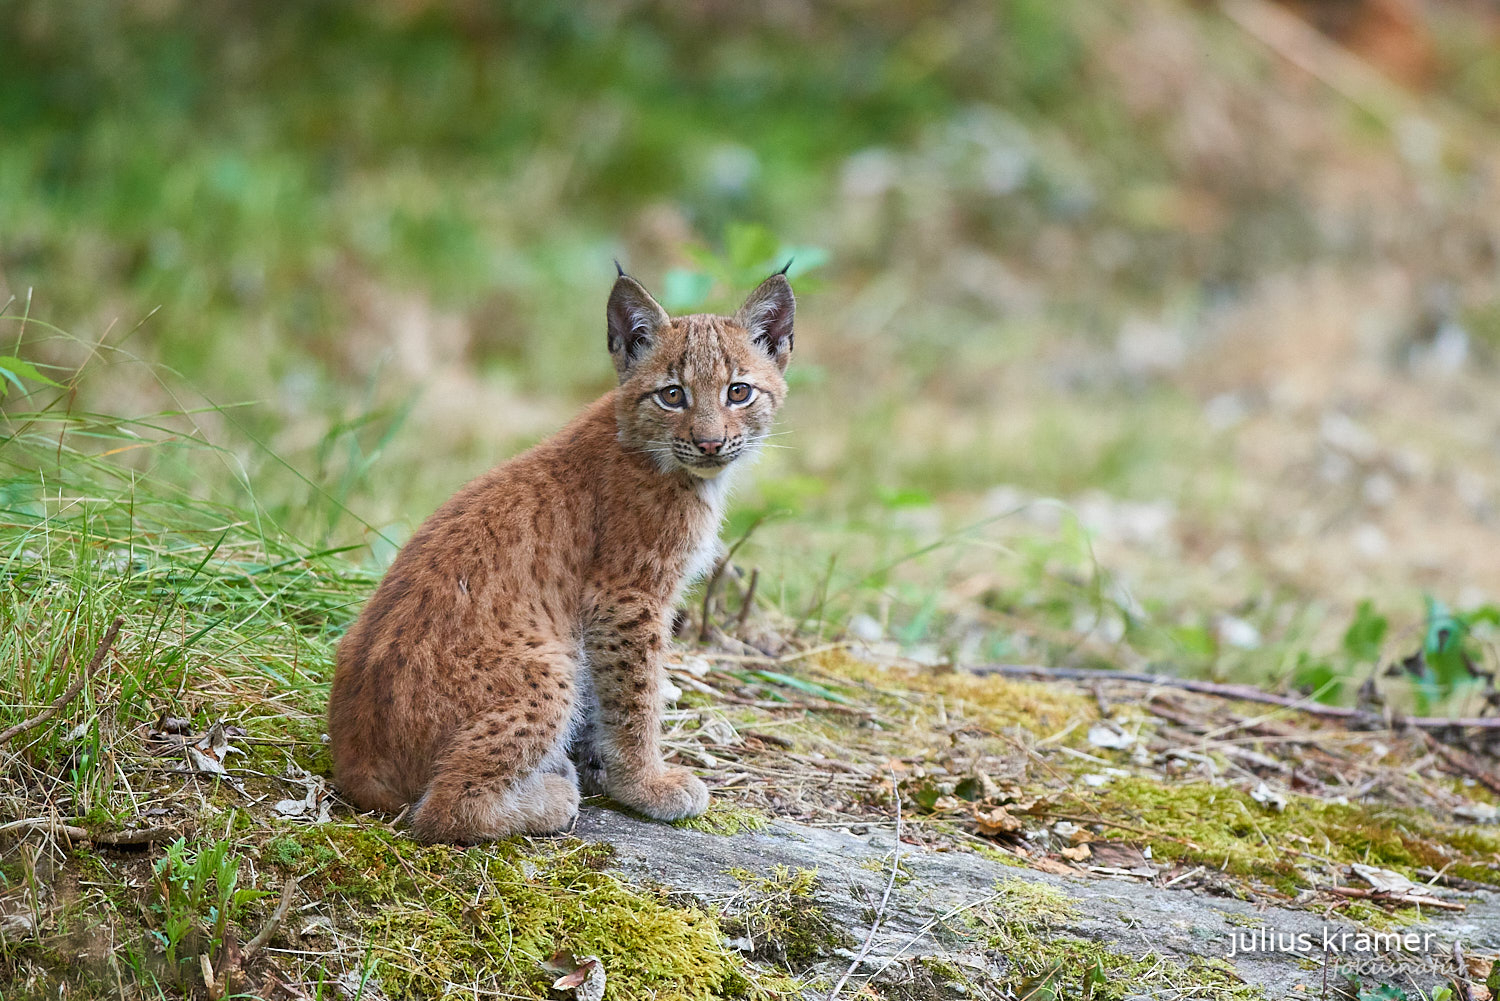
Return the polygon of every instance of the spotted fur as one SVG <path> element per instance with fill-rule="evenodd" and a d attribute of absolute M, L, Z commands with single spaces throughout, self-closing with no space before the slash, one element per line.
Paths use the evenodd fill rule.
<path fill-rule="evenodd" d="M 775 274 L 754 291 L 735 317 L 700 315 L 670 318 L 642 286 L 621 273 L 607 306 L 607 343 L 620 384 L 549 440 L 471 482 L 433 514 L 412 536 L 338 650 L 328 727 L 337 782 L 345 795 L 364 809 L 394 812 L 410 805 L 412 833 L 425 840 L 463 842 L 564 829 L 576 814 L 580 784 L 664 821 L 698 814 L 708 805 L 707 787 L 686 769 L 665 764 L 660 748 L 662 664 L 674 608 L 687 581 L 712 565 L 729 479 L 761 445 L 785 396 L 795 303 L 785 276 Z"/>

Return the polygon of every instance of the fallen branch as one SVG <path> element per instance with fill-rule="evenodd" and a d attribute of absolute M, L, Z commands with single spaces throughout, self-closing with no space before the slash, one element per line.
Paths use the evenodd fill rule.
<path fill-rule="evenodd" d="M 0 732 L 0 745 L 4 745 L 17 736 L 42 725 L 57 715 L 79 694 L 102 664 L 123 623 L 123 617 L 117 617 L 107 631 L 82 675 L 75 683 L 46 709 L 36 715 Z"/>
<path fill-rule="evenodd" d="M 1114 681 L 1174 688 L 1222 698 L 1281 706 L 1315 716 L 1344 720 L 1360 728 L 1399 730 L 1403 729 L 1442 730 L 1454 728 L 1500 729 L 1500 716 L 1484 717 L 1433 717 L 1392 715 L 1388 717 L 1358 709 L 1314 703 L 1305 698 L 1276 694 L 1246 685 L 1229 684 L 1188 679 L 1169 675 L 1115 671 L 1106 669 L 1051 667 L 1036 665 L 991 664 L 963 668 L 968 672 L 979 675 L 1078 681 Z"/>
<path fill-rule="evenodd" d="M 1314 27 L 1290 11 L 1265 0 L 1221 0 L 1219 7 L 1229 20 L 1289 63 L 1318 80 L 1349 102 L 1387 125 L 1405 115 L 1410 114 L 1415 102 L 1412 97 L 1351 51 L 1329 40 Z"/>
<path fill-rule="evenodd" d="M 91 836 L 86 829 L 46 818 L 24 818 L 0 825 L 0 833 L 16 830 L 38 830 L 57 835 L 62 835 L 73 841 L 88 841 Z"/>
<path fill-rule="evenodd" d="M 152 843 L 180 837 L 180 832 L 171 828 L 159 827 L 113 832 L 96 835 L 81 827 L 46 818 L 24 818 L 0 825 L 0 832 L 37 830 L 66 836 L 69 840 L 81 842 L 85 841 L 102 846 L 126 846 Z"/>
<path fill-rule="evenodd" d="M 97 845 L 112 846 L 124 846 L 146 844 L 168 840 L 174 840 L 182 835 L 176 829 L 163 827 L 148 828 L 113 832 L 91 837 L 92 841 Z"/>
<path fill-rule="evenodd" d="M 1378 903 L 1383 902 L 1431 907 L 1451 911 L 1466 911 L 1466 905 L 1460 902 L 1448 901 L 1424 895 L 1400 894 L 1386 891 L 1370 890 L 1353 887 L 1327 886 L 1319 888 L 1321 891 L 1345 897 L 1371 900 Z"/>

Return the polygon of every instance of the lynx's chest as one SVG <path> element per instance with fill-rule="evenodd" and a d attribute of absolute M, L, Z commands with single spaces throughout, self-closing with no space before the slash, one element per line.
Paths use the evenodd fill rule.
<path fill-rule="evenodd" d="M 728 493 L 727 476 L 706 483 L 699 489 L 706 505 L 693 520 L 683 561 L 683 570 L 678 592 L 710 573 L 714 569 L 722 550 L 719 534 Z"/>

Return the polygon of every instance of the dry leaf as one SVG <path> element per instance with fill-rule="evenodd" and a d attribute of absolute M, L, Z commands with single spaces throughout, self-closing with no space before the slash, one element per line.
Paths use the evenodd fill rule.
<path fill-rule="evenodd" d="M 1002 834 L 1018 833 L 1022 828 L 1022 822 L 1013 816 L 1005 807 L 997 806 L 986 810 L 975 806 L 973 817 L 978 833 L 984 836 L 991 837 Z"/>
<path fill-rule="evenodd" d="M 1055 860 L 1051 858 L 1043 856 L 1031 860 L 1032 867 L 1040 871 L 1056 875 L 1065 875 L 1076 876 L 1080 873 L 1077 868 Z"/>
<path fill-rule="evenodd" d="M 566 989 L 578 987 L 587 981 L 592 970 L 598 963 L 597 958 L 586 961 L 575 970 L 560 977 L 552 984 L 553 989 Z"/>
<path fill-rule="evenodd" d="M 1135 743 L 1135 737 L 1123 731 L 1120 727 L 1106 721 L 1100 721 L 1092 724 L 1088 732 L 1088 739 L 1091 744 L 1098 747 L 1110 749 L 1126 749 Z"/>
<path fill-rule="evenodd" d="M 1252 799 L 1259 803 L 1276 812 L 1283 812 L 1288 802 L 1284 794 L 1270 787 L 1265 781 L 1261 781 L 1249 794 Z"/>
<path fill-rule="evenodd" d="M 1421 895 L 1432 893 L 1430 887 L 1422 884 L 1416 884 L 1402 874 L 1386 869 L 1355 863 L 1351 867 L 1354 873 L 1373 887 L 1377 892 L 1405 895 Z"/>
<path fill-rule="evenodd" d="M 1077 845 L 1060 849 L 1059 853 L 1064 857 L 1074 861 L 1081 862 L 1089 859 L 1092 853 L 1088 843 L 1082 843 Z"/>
<path fill-rule="evenodd" d="M 558 978 L 552 985 L 554 989 L 562 990 L 571 989 L 577 1001 L 599 1001 L 603 998 L 606 984 L 606 974 L 601 960 L 596 956 L 590 956 L 583 959 L 577 969 Z"/>
<path fill-rule="evenodd" d="M 316 823 L 329 823 L 331 819 L 331 799 L 326 783 L 322 778 L 293 766 L 287 777 L 303 784 L 306 791 L 302 799 L 287 799 L 276 802 L 273 808 L 278 815 L 289 818 L 305 817 Z"/>
<path fill-rule="evenodd" d="M 224 764 L 230 753 L 242 753 L 241 749 L 231 745 L 224 724 L 218 721 L 195 742 L 186 746 L 188 757 L 194 769 L 201 772 L 220 775 L 228 774 Z"/>

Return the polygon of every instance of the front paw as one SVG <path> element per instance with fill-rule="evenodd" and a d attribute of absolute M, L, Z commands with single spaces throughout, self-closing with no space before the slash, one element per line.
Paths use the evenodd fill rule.
<path fill-rule="evenodd" d="M 668 821 L 698 816 L 707 809 L 709 797 L 707 786 L 686 768 L 670 767 L 652 775 L 636 777 L 629 781 L 612 785 L 609 791 L 613 799 L 654 819 Z"/>

